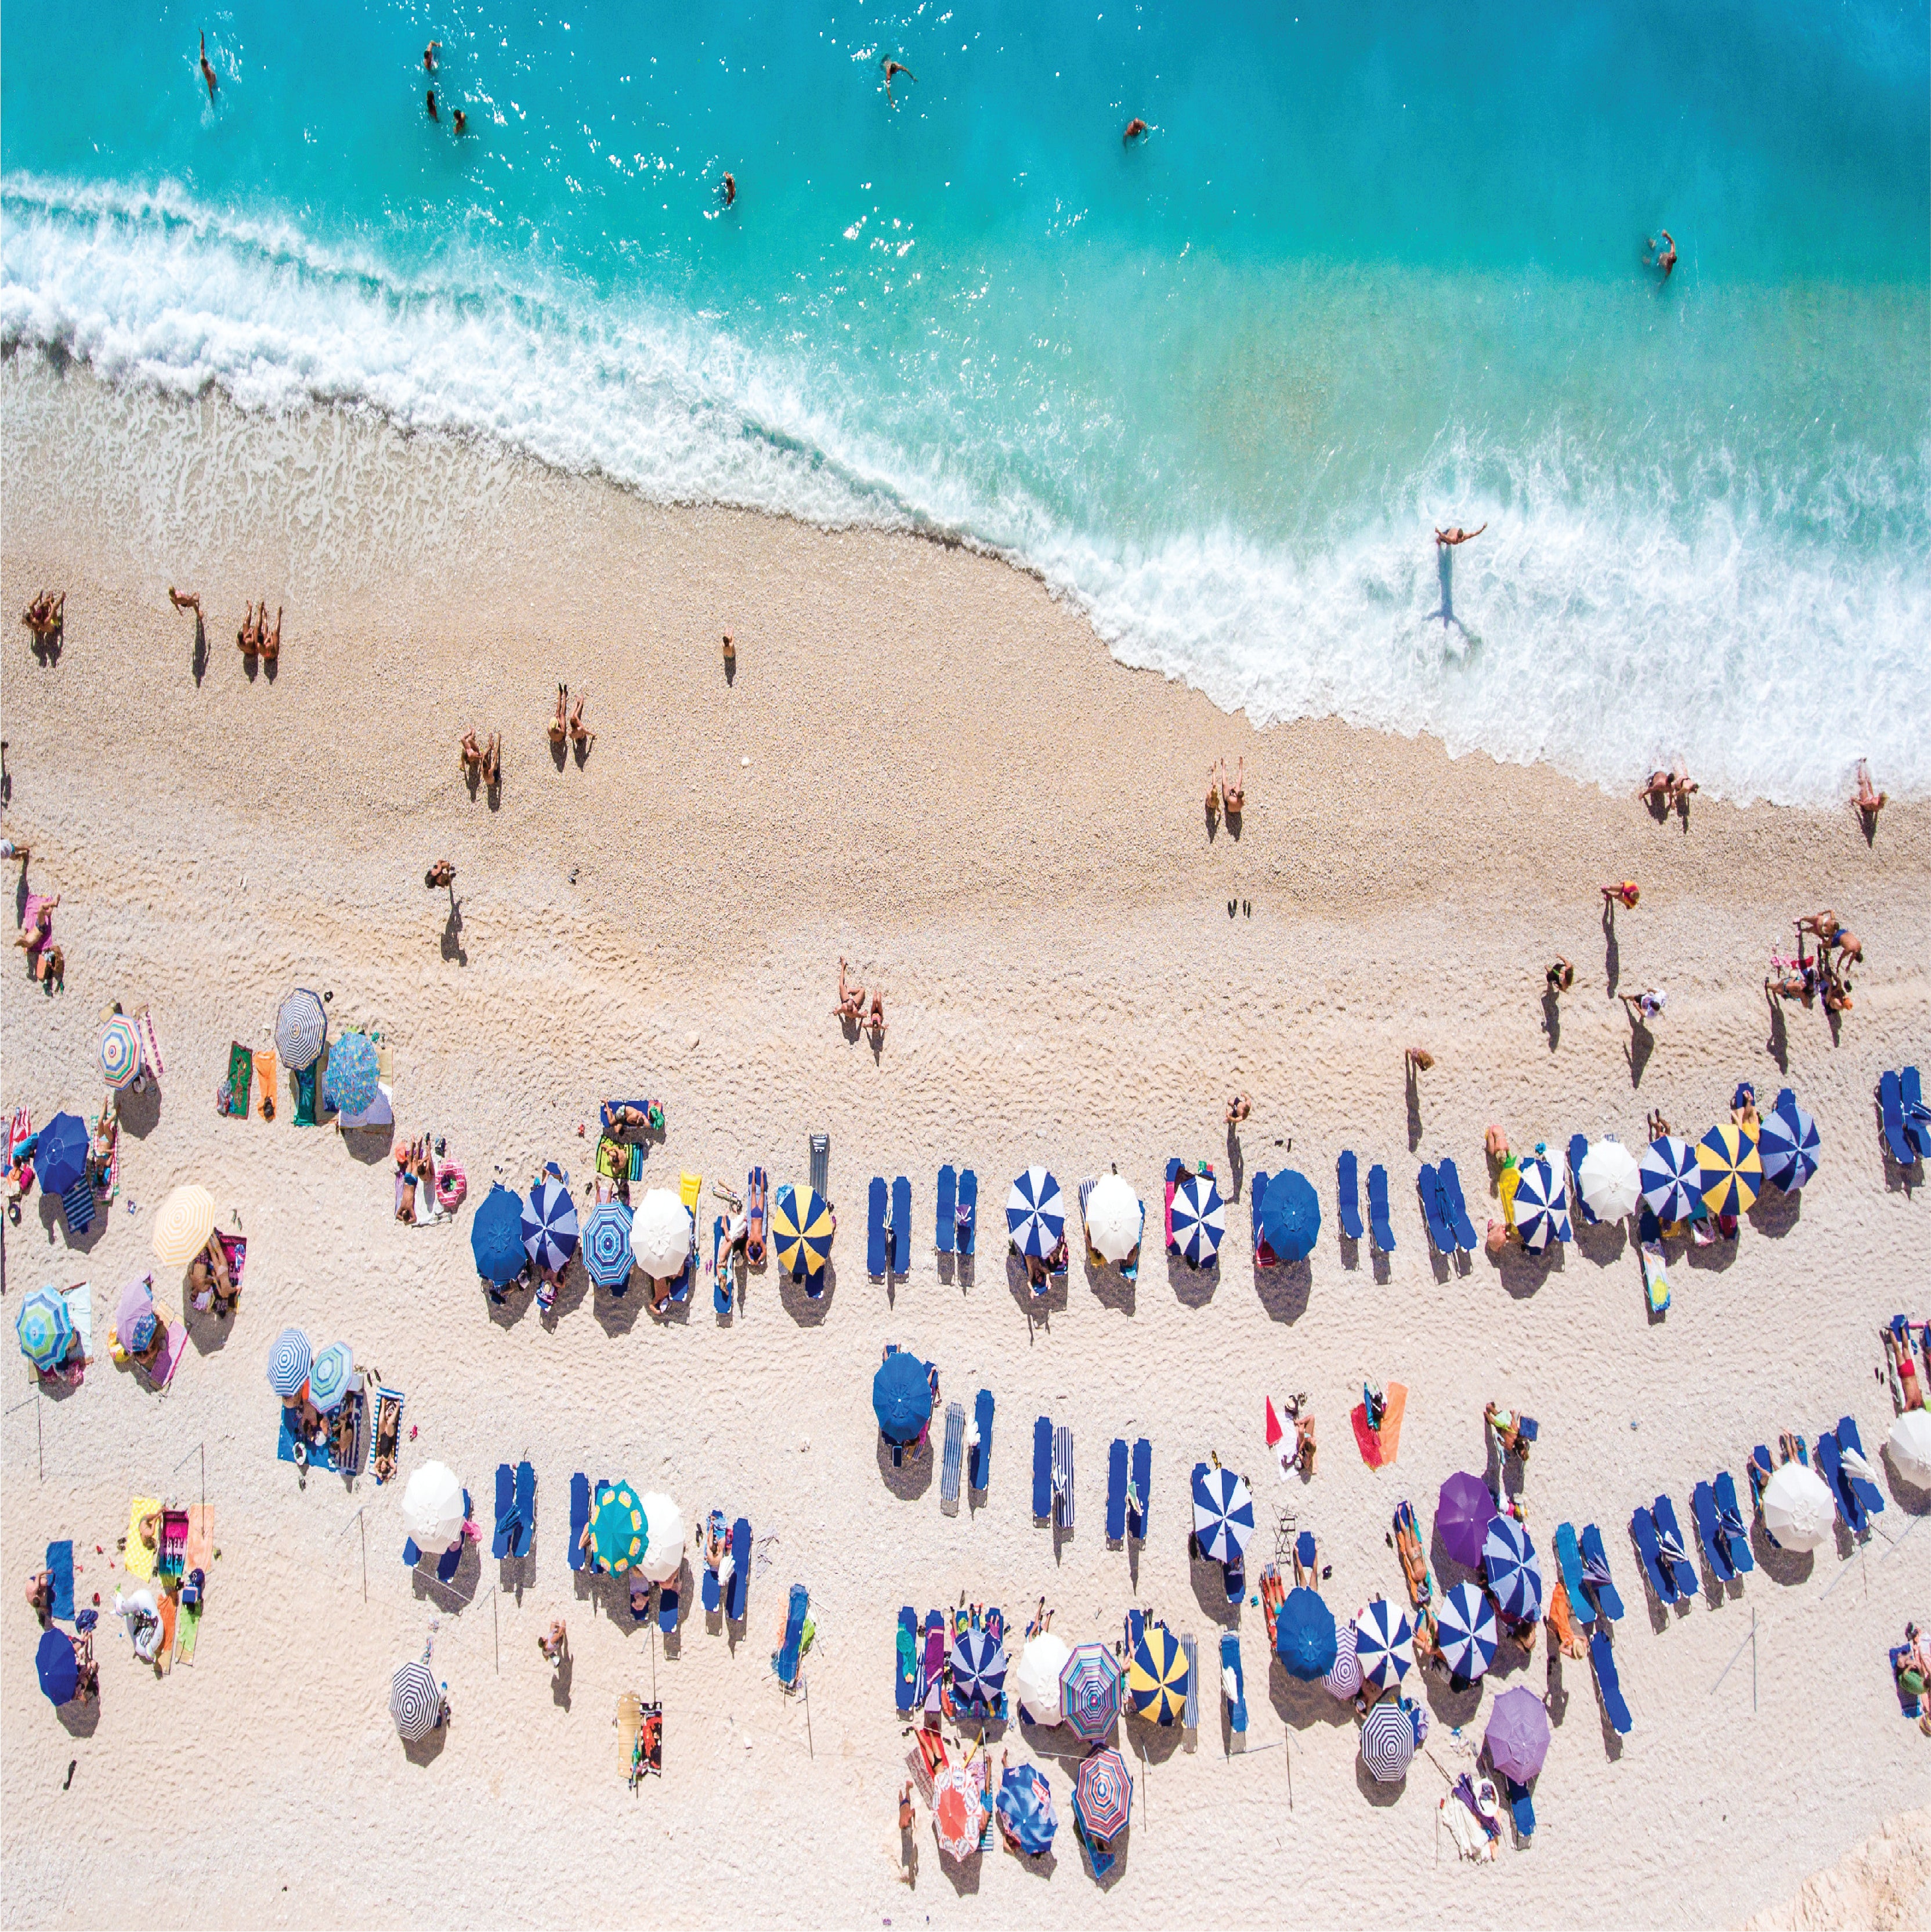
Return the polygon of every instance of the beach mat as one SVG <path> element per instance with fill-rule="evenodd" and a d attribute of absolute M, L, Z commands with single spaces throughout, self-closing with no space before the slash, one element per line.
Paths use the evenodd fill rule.
<path fill-rule="evenodd" d="M 189 1528 L 184 1558 L 184 1576 L 190 1576 L 199 1568 L 205 1580 L 212 1566 L 212 1506 L 194 1505 L 188 1509 Z M 179 1606 L 174 1655 L 175 1662 L 193 1664 L 204 1606 L 183 1604 Z"/>
<path fill-rule="evenodd" d="M 70 1538 L 47 1543 L 45 1552 L 45 1565 L 52 1578 L 52 1600 L 49 1614 L 52 1620 L 71 1622 L 74 1619 L 73 1578 L 73 1545 Z"/>
<path fill-rule="evenodd" d="M 273 1118 L 276 1087 L 277 1061 L 275 1052 L 271 1048 L 256 1048 L 253 1055 L 254 1078 L 259 1095 L 262 1115 L 264 1119 Z"/>
<path fill-rule="evenodd" d="M 1405 1404 L 1406 1386 L 1391 1382 L 1386 1390 L 1383 1425 L 1379 1432 L 1369 1427 L 1365 1402 L 1356 1405 L 1351 1413 L 1351 1420 L 1360 1452 L 1365 1462 L 1372 1469 L 1390 1466 L 1396 1459 Z"/>
<path fill-rule="evenodd" d="M 142 1517 L 161 1510 L 160 1498 L 136 1495 L 131 1498 L 124 1558 L 125 1569 L 130 1576 L 139 1580 L 153 1580 L 156 1573 L 158 1550 L 147 1548 L 140 1540 L 139 1526 Z"/>
<path fill-rule="evenodd" d="M 168 1675 L 172 1670 L 178 1616 L 178 1598 L 175 1590 L 169 1588 L 159 1593 L 158 1604 L 162 1636 L 156 1652 L 154 1666 L 160 1675 Z"/>
<path fill-rule="evenodd" d="M 253 1052 L 238 1042 L 232 1042 L 228 1072 L 229 1095 L 227 1112 L 232 1117 L 245 1118 L 248 1114 L 253 1062 Z"/>
<path fill-rule="evenodd" d="M 280 1409 L 277 1432 L 277 1454 L 278 1460 L 293 1464 L 296 1460 L 295 1449 L 298 1439 L 294 1418 L 298 1412 L 283 1407 Z M 333 1451 L 332 1436 L 321 1445 L 307 1444 L 306 1450 L 307 1467 L 336 1472 L 338 1466 Z"/>
<path fill-rule="evenodd" d="M 173 1654 L 175 1662 L 193 1665 L 202 1613 L 202 1606 L 183 1604 L 179 1606 L 176 1622 L 175 1645 Z"/>

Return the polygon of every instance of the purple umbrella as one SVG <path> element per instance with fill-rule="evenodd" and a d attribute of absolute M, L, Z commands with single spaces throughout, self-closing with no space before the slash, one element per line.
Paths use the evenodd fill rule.
<path fill-rule="evenodd" d="M 136 1353 L 146 1348 L 152 1341 L 157 1319 L 152 1295 L 145 1281 L 130 1284 L 124 1290 L 117 1311 L 116 1331 L 121 1348 Z"/>
<path fill-rule="evenodd" d="M 1441 1488 L 1435 1525 L 1449 1556 L 1471 1569 L 1480 1568 L 1487 1526 L 1495 1513 L 1495 1499 L 1480 1478 L 1465 1472 L 1452 1474 Z"/>
<path fill-rule="evenodd" d="M 1519 1784 L 1527 1784 L 1542 1768 L 1550 1740 L 1550 1726 L 1543 1702 L 1527 1688 L 1518 1685 L 1503 1693 L 1495 1701 L 1486 1731 L 1485 1742 L 1491 1762 L 1497 1771 Z"/>

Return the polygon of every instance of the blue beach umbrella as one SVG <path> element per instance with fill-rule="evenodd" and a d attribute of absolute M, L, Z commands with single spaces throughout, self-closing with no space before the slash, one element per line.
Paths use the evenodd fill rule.
<path fill-rule="evenodd" d="M 1652 1142 L 1641 1158 L 1638 1166 L 1643 1201 L 1659 1221 L 1666 1223 L 1690 1219 L 1702 1191 L 1699 1166 L 1695 1148 L 1676 1136 L 1664 1136 Z"/>
<path fill-rule="evenodd" d="M 379 1078 L 376 1048 L 367 1034 L 348 1031 L 341 1035 L 330 1051 L 323 1084 L 325 1105 L 336 1112 L 352 1114 L 364 1112 L 375 1100 Z"/>
<path fill-rule="evenodd" d="M 1172 1207 L 1172 1238 L 1175 1246 L 1189 1263 L 1197 1268 L 1210 1265 L 1216 1260 L 1224 1234 L 1224 1208 L 1216 1180 L 1212 1176 L 1192 1174 L 1183 1176 L 1176 1186 Z"/>
<path fill-rule="evenodd" d="M 553 1272 L 562 1269 L 577 1249 L 580 1234 L 577 1210 L 568 1187 L 550 1171 L 538 1175 L 520 1210 L 520 1225 L 523 1246 L 532 1262 Z"/>
<path fill-rule="evenodd" d="M 312 1361 L 311 1346 L 304 1332 L 291 1326 L 281 1331 L 271 1346 L 267 1366 L 268 1379 L 275 1394 L 285 1399 L 296 1395 L 309 1376 Z"/>
<path fill-rule="evenodd" d="M 1243 1553 L 1255 1528 L 1254 1505 L 1249 1486 L 1243 1478 L 1225 1468 L 1204 1467 L 1194 1476 L 1192 1488 L 1195 1533 L 1202 1555 L 1225 1564 Z"/>
<path fill-rule="evenodd" d="M 1356 1654 L 1364 1680 L 1384 1689 L 1400 1682 L 1414 1664 L 1412 1628 L 1407 1615 L 1384 1598 L 1377 1598 L 1366 1606 L 1356 1616 Z"/>
<path fill-rule="evenodd" d="M 1525 1527 L 1515 1519 L 1498 1514 L 1490 1521 L 1484 1540 L 1482 1566 L 1489 1589 L 1502 1616 L 1517 1622 L 1531 1622 L 1540 1616 L 1543 1598 L 1543 1580 L 1539 1558 Z"/>
<path fill-rule="evenodd" d="M 594 1208 L 583 1228 L 583 1241 L 586 1270 L 596 1285 L 606 1288 L 618 1288 L 627 1282 L 633 1267 L 631 1234 L 633 1219 L 631 1209 L 619 1202 L 601 1202 Z"/>
<path fill-rule="evenodd" d="M 886 1358 L 874 1376 L 873 1403 L 880 1430 L 889 1442 L 904 1444 L 916 1441 L 930 1421 L 932 1406 L 928 1376 L 924 1364 L 902 1349 Z"/>
<path fill-rule="evenodd" d="M 1758 1147 L 1765 1178 L 1786 1192 L 1798 1192 L 1817 1169 L 1821 1144 L 1816 1124 L 1786 1090 L 1771 1111 L 1762 1115 Z"/>
<path fill-rule="evenodd" d="M 1057 1180 L 1042 1167 L 1033 1166 L 1015 1180 L 1009 1194 L 1006 1214 L 1012 1240 L 1021 1254 L 1042 1259 L 1055 1250 L 1064 1232 L 1065 1216 L 1063 1196 Z"/>
<path fill-rule="evenodd" d="M 488 1196 L 478 1206 L 472 1220 L 472 1253 L 479 1276 L 498 1287 L 504 1286 L 523 1273 L 526 1258 L 522 1241 L 522 1205 L 517 1196 L 499 1183 L 493 1186 Z"/>
<path fill-rule="evenodd" d="M 79 1684 L 78 1662 L 73 1642 L 63 1631 L 50 1628 L 42 1634 L 36 1654 L 37 1672 L 40 1690 L 56 1706 L 65 1704 L 74 1696 Z"/>
<path fill-rule="evenodd" d="M 1004 1641 L 982 1627 L 972 1627 L 959 1636 L 953 1648 L 950 1666 L 955 1703 L 983 1714 L 1003 1690 L 1008 1668 Z"/>
<path fill-rule="evenodd" d="M 997 1798 L 997 1809 L 1021 1852 L 1035 1856 L 1050 1848 L 1057 1825 L 1049 1784 L 1036 1767 L 1027 1765 L 1008 1767 L 1003 1773 Z"/>
<path fill-rule="evenodd" d="M 1301 1174 L 1289 1169 L 1270 1178 L 1261 1206 L 1261 1238 L 1281 1262 L 1294 1262 L 1304 1259 L 1312 1252 L 1322 1222 L 1318 1197 L 1312 1184 Z"/>
<path fill-rule="evenodd" d="M 1316 1592 L 1303 1586 L 1295 1586 L 1276 1612 L 1275 1646 L 1277 1655 L 1290 1674 L 1307 1682 L 1324 1678 L 1336 1661 L 1339 1653 L 1337 1627 L 1332 1612 Z"/>
<path fill-rule="evenodd" d="M 1454 1675 L 1471 1682 L 1481 1677 L 1493 1660 L 1499 1639 L 1495 1609 L 1486 1596 L 1472 1583 L 1465 1581 L 1455 1586 L 1442 1599 L 1437 1612 L 1438 1638 L 1443 1657 Z"/>
<path fill-rule="evenodd" d="M 65 1193 L 84 1174 L 88 1142 L 88 1130 L 82 1120 L 68 1112 L 57 1113 L 39 1136 L 34 1158 L 34 1172 L 39 1184 L 46 1193 L 57 1196 Z"/>
<path fill-rule="evenodd" d="M 23 1300 L 16 1318 L 16 1336 L 22 1353 L 37 1370 L 49 1370 L 64 1359 L 74 1334 L 71 1316 L 64 1298 L 49 1286 L 33 1290 Z"/>
<path fill-rule="evenodd" d="M 1568 1239 L 1570 1232 L 1565 1189 L 1549 1160 L 1536 1156 L 1520 1164 L 1518 1171 L 1518 1184 L 1513 1207 L 1516 1232 L 1526 1248 L 1540 1252 L 1552 1242 Z"/>
<path fill-rule="evenodd" d="M 346 1394 L 353 1369 L 352 1353 L 348 1345 L 339 1342 L 328 1346 L 314 1357 L 307 1372 L 310 1402 L 319 1413 L 330 1413 L 340 1407 Z"/>

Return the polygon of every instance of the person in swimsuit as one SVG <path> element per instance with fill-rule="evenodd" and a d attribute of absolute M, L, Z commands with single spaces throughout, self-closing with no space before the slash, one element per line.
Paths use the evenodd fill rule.
<path fill-rule="evenodd" d="M 571 707 L 568 724 L 568 734 L 571 744 L 586 751 L 594 742 L 596 734 L 588 730 L 583 724 L 583 716 L 587 697 L 580 693 Z"/>
<path fill-rule="evenodd" d="M 1470 541 L 1483 533 L 1486 528 L 1486 522 L 1471 532 L 1457 526 L 1445 530 L 1437 527 L 1435 531 L 1435 538 L 1438 547 L 1454 547 Z"/>
<path fill-rule="evenodd" d="M 884 1014 L 881 992 L 874 993 L 868 1016 L 865 1022 L 865 1029 L 874 1045 L 881 1042 L 887 1029 Z"/>
<path fill-rule="evenodd" d="M 191 610 L 199 620 L 203 616 L 198 592 L 178 592 L 171 585 L 167 592 L 176 611 Z"/>
<path fill-rule="evenodd" d="M 440 42 L 433 40 L 426 46 L 423 56 L 424 67 L 426 72 L 433 74 L 436 70 Z"/>
<path fill-rule="evenodd" d="M 1573 963 L 1559 955 L 1555 961 L 1546 970 L 1546 981 L 1551 993 L 1559 994 L 1570 989 L 1573 985 L 1574 970 Z"/>
<path fill-rule="evenodd" d="M 721 194 L 723 206 L 727 208 L 732 206 L 736 199 L 736 190 L 734 176 L 727 170 L 722 176 L 721 185 Z"/>
<path fill-rule="evenodd" d="M 916 82 L 917 76 L 901 63 L 888 56 L 882 61 L 886 87 L 889 100 L 892 98 L 892 82 L 896 76 L 901 74 Z"/>
<path fill-rule="evenodd" d="M 473 728 L 469 728 L 463 733 L 459 745 L 459 761 L 460 767 L 466 774 L 479 773 L 483 754 L 477 742 Z"/>
<path fill-rule="evenodd" d="M 439 115 L 434 90 L 432 87 L 426 90 L 426 104 L 427 116 L 433 122 L 439 122 Z"/>
<path fill-rule="evenodd" d="M 264 599 L 262 607 L 262 619 L 258 628 L 261 655 L 265 662 L 272 664 L 278 660 L 283 607 L 278 607 L 276 623 L 271 632 L 265 627 L 265 602 Z"/>
<path fill-rule="evenodd" d="M 1626 880 L 1614 885 L 1606 885 L 1600 887 L 1606 908 L 1612 910 L 1618 902 L 1627 909 L 1633 908 L 1639 901 L 1640 889 L 1636 881 Z"/>
<path fill-rule="evenodd" d="M 1672 238 L 1667 230 L 1660 230 L 1662 248 L 1654 238 L 1648 240 L 1645 266 L 1651 266 L 1660 270 L 1662 280 L 1666 282 L 1678 260 L 1678 253 Z"/>
<path fill-rule="evenodd" d="M 453 130 L 455 135 L 460 137 L 464 135 L 466 130 L 466 116 L 464 110 L 458 108 L 453 112 Z"/>
<path fill-rule="evenodd" d="M 1877 814 L 1888 802 L 1888 794 L 1874 789 L 1869 774 L 1867 761 L 1861 758 L 1857 763 L 1856 771 L 1858 788 L 1855 803 L 1860 814 L 1867 821 L 1874 820 Z"/>
<path fill-rule="evenodd" d="M 500 782 L 500 734 L 492 733 L 484 754 L 481 766 L 482 777 L 486 787 L 493 790 Z"/>
<path fill-rule="evenodd" d="M 205 32 L 199 35 L 199 65 L 201 75 L 204 80 L 211 102 L 216 94 L 217 86 L 217 76 L 206 54 L 205 34 Z"/>
<path fill-rule="evenodd" d="M 1228 1126 L 1237 1125 L 1247 1119 L 1251 1113 L 1251 1100 L 1244 1092 L 1236 1095 L 1228 1101 L 1225 1112 L 1225 1122 Z"/>
<path fill-rule="evenodd" d="M 559 683 L 555 715 L 547 726 L 548 736 L 553 745 L 561 745 L 567 739 L 568 730 L 567 712 L 568 700 L 568 688 L 566 684 Z"/>
<path fill-rule="evenodd" d="M 1219 762 L 1219 784 L 1223 813 L 1230 819 L 1240 815 L 1244 808 L 1244 757 L 1243 754 L 1237 760 L 1237 776 L 1231 780 L 1225 772 L 1224 758 Z"/>
<path fill-rule="evenodd" d="M 452 862 L 445 858 L 436 862 L 427 874 L 427 884 L 432 887 L 450 887 L 452 884 L 456 872 Z"/>
<path fill-rule="evenodd" d="M 842 1021 L 856 1022 L 862 1020 L 866 991 L 862 986 L 849 983 L 847 976 L 847 961 L 841 956 L 839 963 L 839 988 L 835 1016 Z"/>
<path fill-rule="evenodd" d="M 1129 121 L 1123 130 L 1123 144 L 1146 136 L 1149 130 L 1147 124 L 1143 118 L 1136 116 Z"/>

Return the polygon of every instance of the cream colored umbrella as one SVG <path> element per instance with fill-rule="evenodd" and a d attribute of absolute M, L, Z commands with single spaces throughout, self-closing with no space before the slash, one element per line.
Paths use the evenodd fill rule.
<path fill-rule="evenodd" d="M 410 1475 L 403 1498 L 402 1511 L 404 1528 L 421 1553 L 434 1556 L 448 1549 L 460 1533 L 464 1520 L 463 1486 L 453 1472 L 441 1462 L 430 1461 L 419 1466 Z"/>
<path fill-rule="evenodd" d="M 1144 1220 L 1141 1202 L 1129 1184 L 1117 1174 L 1109 1172 L 1096 1180 L 1087 1198 L 1084 1212 L 1088 1238 L 1094 1249 L 1111 1262 L 1124 1261 L 1140 1241 Z"/>
<path fill-rule="evenodd" d="M 1621 1220 L 1633 1212 L 1641 1195 L 1640 1171 L 1636 1158 L 1618 1141 L 1606 1138 L 1591 1145 L 1575 1178 L 1584 1202 L 1600 1220 L 1612 1222 Z"/>
<path fill-rule="evenodd" d="M 670 1497 L 661 1492 L 645 1492 L 640 1500 L 646 1522 L 646 1550 L 634 1566 L 652 1582 L 661 1583 L 670 1581 L 679 1575 L 688 1529 L 681 1509 Z"/>
<path fill-rule="evenodd" d="M 636 1264 L 645 1274 L 660 1279 L 676 1276 L 682 1269 L 691 1247 L 692 1222 L 688 1212 L 675 1191 L 655 1187 L 646 1192 L 634 1213 L 631 1230 L 631 1250 Z"/>
<path fill-rule="evenodd" d="M 1060 1675 L 1072 1655 L 1069 1646 L 1060 1638 L 1048 1630 L 1027 1640 L 1018 1663 L 1008 1681 L 1032 1718 L 1042 1724 L 1056 1724 L 1063 1720 Z"/>
<path fill-rule="evenodd" d="M 1910 1410 L 1898 1416 L 1892 1425 L 1888 1442 L 1891 1456 L 1900 1473 L 1915 1486 L 1931 1487 L 1931 1411 Z"/>
<path fill-rule="evenodd" d="M 169 1267 L 184 1267 L 199 1253 L 214 1232 L 216 1215 L 214 1198 L 206 1189 L 190 1183 L 176 1188 L 165 1201 L 156 1216 L 151 1241 L 156 1258 Z"/>
<path fill-rule="evenodd" d="M 1770 1478 L 1762 1492 L 1762 1506 L 1766 1529 L 1780 1547 L 1796 1551 L 1814 1550 L 1831 1538 L 1836 1510 L 1829 1489 L 1813 1471 L 1797 1462 L 1782 1464 Z"/>

